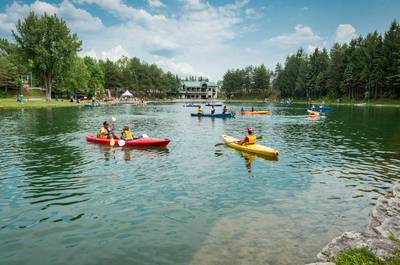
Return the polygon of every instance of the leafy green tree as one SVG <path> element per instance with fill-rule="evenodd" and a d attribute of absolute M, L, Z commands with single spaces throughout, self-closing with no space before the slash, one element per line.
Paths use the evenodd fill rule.
<path fill-rule="evenodd" d="M 91 95 L 96 95 L 94 94 L 98 93 L 103 96 L 104 92 L 104 73 L 102 68 L 95 58 L 86 56 L 83 60 L 89 74 L 89 79 L 87 83 L 88 90 Z"/>
<path fill-rule="evenodd" d="M 23 20 L 19 20 L 16 25 L 16 31 L 11 31 L 21 54 L 27 59 L 32 60 L 33 65 L 33 69 L 43 84 L 46 90 L 46 96 L 49 101 L 51 99 L 52 87 L 53 83 L 58 76 L 67 70 L 71 62 L 75 57 L 81 46 L 81 44 L 76 34 L 71 34 L 70 30 L 64 21 L 55 15 L 49 15 L 45 14 L 40 17 L 32 12 Z"/>
<path fill-rule="evenodd" d="M 91 74 L 86 65 L 83 59 L 79 57 L 75 57 L 72 62 L 71 62 L 67 72 L 57 78 L 55 84 L 55 92 L 61 94 L 66 93 L 70 95 L 73 94 L 73 95 L 82 94 L 86 95 L 91 96 L 95 95 L 95 90 L 90 89 L 89 85 Z"/>

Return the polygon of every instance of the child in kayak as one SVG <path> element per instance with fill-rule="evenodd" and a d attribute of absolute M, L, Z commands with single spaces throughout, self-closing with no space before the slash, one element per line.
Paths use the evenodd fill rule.
<path fill-rule="evenodd" d="M 109 127 L 109 123 L 106 121 L 103 122 L 103 127 L 100 128 L 97 135 L 98 138 L 109 139 L 110 139 L 114 136 L 113 129 L 112 131 Z"/>
<path fill-rule="evenodd" d="M 222 114 L 226 114 L 228 111 L 227 107 L 226 106 L 225 104 L 222 111 Z"/>
<path fill-rule="evenodd" d="M 204 114 L 203 113 L 203 111 L 201 107 L 202 106 L 198 106 L 197 114 L 200 115 Z"/>
<path fill-rule="evenodd" d="M 215 114 L 215 110 L 214 106 L 212 106 L 211 113 L 211 115 L 214 115 Z"/>
<path fill-rule="evenodd" d="M 238 144 L 243 145 L 247 145 L 256 144 L 257 137 L 254 135 L 253 134 L 253 129 L 250 127 L 247 128 L 248 134 L 243 141 L 239 141 Z"/>
<path fill-rule="evenodd" d="M 126 141 L 133 140 L 134 138 L 134 137 L 131 131 L 130 130 L 128 125 L 125 125 L 123 128 L 121 135 L 121 139 L 125 140 Z"/>

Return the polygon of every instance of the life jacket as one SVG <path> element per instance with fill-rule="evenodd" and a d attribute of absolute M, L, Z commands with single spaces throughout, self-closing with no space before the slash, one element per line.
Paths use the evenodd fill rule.
<path fill-rule="evenodd" d="M 122 139 L 125 140 L 133 140 L 134 137 L 133 136 L 132 132 L 129 130 L 123 130 L 122 135 Z"/>
<path fill-rule="evenodd" d="M 203 110 L 202 109 L 198 109 L 198 113 L 197 111 L 198 114 L 203 114 Z"/>
<path fill-rule="evenodd" d="M 103 127 L 101 128 L 100 128 L 98 132 L 97 137 L 100 138 L 106 139 L 109 138 L 109 130 Z"/>
<path fill-rule="evenodd" d="M 254 135 L 250 135 L 250 134 L 246 136 L 247 141 L 243 144 L 246 145 L 256 144 L 256 139 L 258 138 Z"/>

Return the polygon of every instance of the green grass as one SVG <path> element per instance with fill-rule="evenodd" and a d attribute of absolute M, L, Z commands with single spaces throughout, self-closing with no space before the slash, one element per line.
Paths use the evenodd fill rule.
<path fill-rule="evenodd" d="M 370 251 L 366 248 L 362 248 L 358 249 L 352 249 L 341 252 L 334 260 L 331 260 L 337 265 L 385 265 L 385 262 L 382 261 L 378 258 Z"/>
<path fill-rule="evenodd" d="M 57 107 L 66 107 L 75 106 L 79 105 L 76 103 L 72 103 L 66 100 L 62 101 L 59 101 L 53 100 L 49 102 L 42 99 L 36 100 L 29 100 L 23 103 L 16 102 L 16 98 L 7 98 L 5 99 L 0 99 L 0 109 L 11 109 L 32 108 L 36 108 Z"/>
<path fill-rule="evenodd" d="M 396 251 L 394 258 L 384 261 L 381 260 L 372 253 L 369 249 L 365 247 L 363 248 L 346 250 L 340 253 L 337 257 L 329 260 L 337 265 L 400 265 L 400 251 Z"/>

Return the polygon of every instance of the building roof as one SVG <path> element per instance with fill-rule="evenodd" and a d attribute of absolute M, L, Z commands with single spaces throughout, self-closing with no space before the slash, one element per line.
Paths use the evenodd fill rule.
<path fill-rule="evenodd" d="M 214 82 L 197 81 L 188 81 L 182 80 L 182 84 L 186 86 L 187 87 L 200 87 L 204 84 L 207 84 L 207 86 L 216 86 L 218 85 Z"/>

